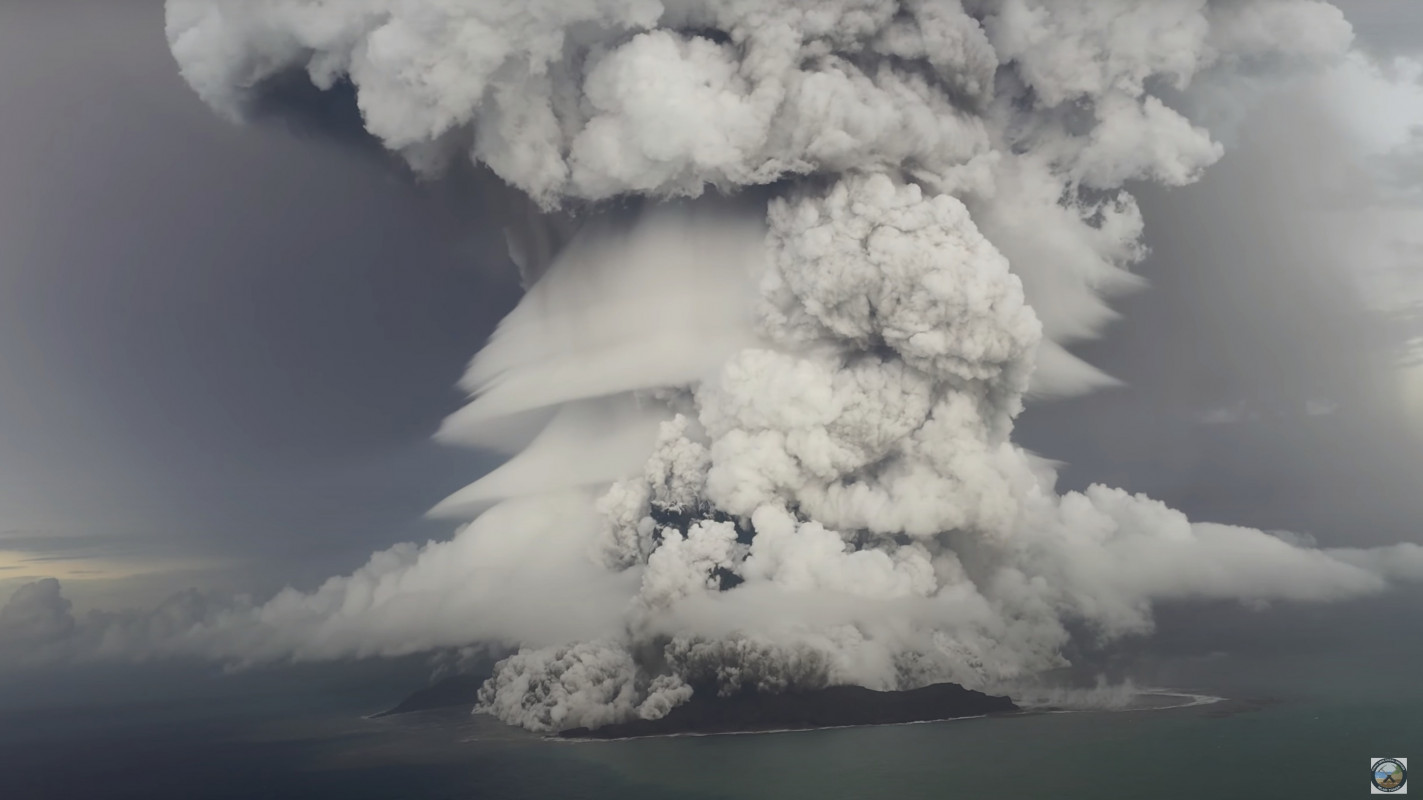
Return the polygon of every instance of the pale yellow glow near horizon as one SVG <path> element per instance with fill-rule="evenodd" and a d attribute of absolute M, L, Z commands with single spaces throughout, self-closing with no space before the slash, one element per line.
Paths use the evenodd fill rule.
<path fill-rule="evenodd" d="M 1414 434 L 1423 439 L 1423 364 L 1399 369 L 1397 373 L 1397 378 L 1408 420 Z"/>
<path fill-rule="evenodd" d="M 45 578 L 56 578 L 62 585 L 65 596 L 74 602 L 76 612 L 95 607 L 141 607 L 155 603 L 178 589 L 187 587 L 195 573 L 208 573 L 232 566 L 231 562 L 215 559 L 185 558 L 103 558 L 99 557 L 49 558 L 45 553 L 0 549 L 0 608 L 21 585 Z"/>
<path fill-rule="evenodd" d="M 64 582 L 86 580 L 110 580 L 127 578 L 164 570 L 151 563 L 138 563 L 121 560 L 94 558 L 49 558 L 37 553 L 0 550 L 0 580 L 29 580 L 52 577 Z"/>

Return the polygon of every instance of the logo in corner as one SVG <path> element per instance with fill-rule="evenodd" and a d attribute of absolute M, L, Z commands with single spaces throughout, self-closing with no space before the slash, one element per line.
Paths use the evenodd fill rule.
<path fill-rule="evenodd" d="M 1379 758 L 1370 758 L 1371 768 L 1371 777 L 1370 794 L 1391 794 L 1402 795 L 1407 794 L 1407 758 Z"/>

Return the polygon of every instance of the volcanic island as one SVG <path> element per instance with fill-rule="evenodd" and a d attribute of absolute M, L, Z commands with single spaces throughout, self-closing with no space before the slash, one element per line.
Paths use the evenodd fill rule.
<path fill-rule="evenodd" d="M 773 693 L 748 689 L 723 697 L 711 687 L 695 692 L 692 698 L 658 719 L 635 719 L 594 728 L 578 727 L 556 732 L 555 737 L 566 739 L 616 739 L 678 735 L 702 735 L 807 730 L 828 728 L 929 722 L 1006 713 L 1019 710 L 1010 698 L 982 693 L 951 683 L 939 683 L 910 690 L 882 691 L 847 685 Z M 452 676 L 414 693 L 381 716 L 461 705 L 473 706 L 481 680 L 472 676 Z"/>

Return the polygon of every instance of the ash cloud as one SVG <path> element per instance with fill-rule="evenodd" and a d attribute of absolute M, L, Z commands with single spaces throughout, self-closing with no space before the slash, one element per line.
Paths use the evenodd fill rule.
<path fill-rule="evenodd" d="M 502 442 L 518 455 L 437 509 L 477 517 L 447 542 L 399 545 L 310 593 L 287 590 L 262 606 L 210 613 L 161 646 L 239 661 L 389 655 L 493 641 L 519 647 L 484 688 L 480 709 L 539 731 L 658 717 L 696 691 L 778 690 L 848 683 L 889 690 L 947 680 L 995 689 L 1062 665 L 1072 629 L 1100 641 L 1151 632 L 1153 603 L 1198 600 L 1323 602 L 1372 593 L 1423 575 L 1423 547 L 1325 550 L 1253 529 L 1196 522 L 1152 499 L 1103 486 L 1058 494 L 1054 466 L 1013 443 L 1013 423 L 1027 401 L 1090 391 L 1113 381 L 1067 350 L 1111 322 L 1110 297 L 1140 285 L 1129 269 L 1146 254 L 1134 184 L 1187 185 L 1223 156 L 1224 145 L 1170 102 L 1207 83 L 1216 98 L 1325 67 L 1348 52 L 1352 30 L 1334 6 L 1309 0 L 1102 2 L 828 0 L 770 4 L 734 2 L 326 3 L 168 0 L 167 35 L 184 77 L 213 108 L 238 118 L 255 113 L 263 85 L 301 69 L 318 89 L 353 91 L 367 131 L 424 173 L 471 161 L 491 170 L 557 221 L 510 238 L 530 288 L 465 375 L 473 400 L 441 430 L 449 442 Z"/>

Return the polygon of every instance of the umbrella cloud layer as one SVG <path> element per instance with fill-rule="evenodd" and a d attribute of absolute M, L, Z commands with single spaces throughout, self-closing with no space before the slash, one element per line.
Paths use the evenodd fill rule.
<path fill-rule="evenodd" d="M 213 108 L 241 119 L 269 83 L 302 72 L 319 88 L 351 87 L 369 133 L 428 174 L 471 160 L 580 229 L 545 270 L 526 267 L 528 293 L 471 363 L 463 384 L 473 398 L 439 433 L 446 442 L 509 448 L 511 460 L 440 504 L 436 513 L 472 519 L 450 541 L 399 545 L 311 592 L 287 590 L 266 603 L 214 610 L 172 607 L 161 621 L 118 620 L 87 633 L 50 583 L 20 594 L 0 615 L 0 637 L 29 642 L 83 639 L 106 651 L 196 653 L 241 662 L 390 655 L 490 642 L 516 649 L 481 691 L 480 709 L 537 731 L 660 717 L 698 691 L 780 690 L 844 684 L 899 690 L 942 681 L 998 690 L 1062 664 L 1072 633 L 1099 641 L 1151 631 L 1153 603 L 1184 600 L 1327 601 L 1382 591 L 1390 581 L 1423 577 L 1423 547 L 1329 551 L 1254 529 L 1197 523 L 1153 499 L 1102 486 L 1059 495 L 1052 464 L 1015 445 L 1011 429 L 1026 401 L 1090 391 L 1113 382 L 1064 347 L 1097 334 L 1112 317 L 1108 299 L 1139 284 L 1128 269 L 1146 254 L 1132 183 L 1189 184 L 1225 152 L 1187 108 L 1194 85 L 1245 102 L 1267 85 L 1329 66 L 1349 51 L 1352 31 L 1337 8 L 1310 0 L 961 0 L 608 0 L 500 2 L 168 0 L 167 36 L 184 78 Z"/>

